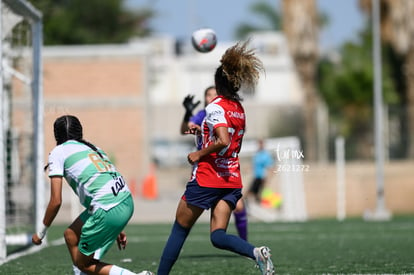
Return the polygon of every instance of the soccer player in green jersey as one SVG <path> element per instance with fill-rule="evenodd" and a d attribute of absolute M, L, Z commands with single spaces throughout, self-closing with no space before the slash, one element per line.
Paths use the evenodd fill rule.
<path fill-rule="evenodd" d="M 45 169 L 49 168 L 49 176 L 51 184 L 51 196 L 43 219 L 44 229 L 32 235 L 32 242 L 37 245 L 41 244 L 48 228 L 52 223 L 58 212 L 62 202 L 62 184 L 64 178 L 79 198 L 80 202 L 86 209 L 64 232 L 65 240 L 73 262 L 74 275 L 87 274 L 112 275 L 131 275 L 136 274 L 118 266 L 99 261 L 116 240 L 120 249 L 125 249 L 127 242 L 126 234 L 122 231 L 133 214 L 134 206 L 131 194 L 122 176 L 111 162 L 104 151 L 83 139 L 82 126 L 78 118 L 70 115 L 65 115 L 56 119 L 54 126 L 54 136 L 58 145 L 50 152 L 48 164 Z M 153 274 L 147 270 L 138 274 Z"/>

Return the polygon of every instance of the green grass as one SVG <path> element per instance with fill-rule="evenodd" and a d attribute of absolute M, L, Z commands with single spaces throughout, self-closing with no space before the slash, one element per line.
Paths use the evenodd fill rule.
<path fill-rule="evenodd" d="M 401 274 L 414 273 L 414 217 L 395 217 L 389 222 L 365 222 L 359 219 L 352 219 L 341 222 L 333 220 L 318 220 L 301 223 L 249 223 L 249 241 L 255 245 L 268 245 L 272 250 L 272 258 L 276 265 L 277 274 Z M 254 262 L 248 259 L 226 251 L 222 251 L 212 247 L 209 240 L 208 225 L 199 223 L 194 227 L 171 274 L 260 274 L 254 266 Z M 146 269 L 153 271 L 157 270 L 159 258 L 171 227 L 171 224 L 141 224 L 129 225 L 126 229 L 129 240 L 128 248 L 124 251 L 118 251 L 114 246 L 105 257 L 105 261 L 119 265 L 135 271 L 140 271 Z M 66 248 L 63 244 L 56 246 L 49 246 L 38 252 L 8 262 L 0 266 L 0 274 L 72 274 L 70 259 Z M 49 240 L 61 238 L 64 226 L 52 226 L 48 234 Z M 229 232 L 235 233 L 234 225 L 229 225 Z"/>

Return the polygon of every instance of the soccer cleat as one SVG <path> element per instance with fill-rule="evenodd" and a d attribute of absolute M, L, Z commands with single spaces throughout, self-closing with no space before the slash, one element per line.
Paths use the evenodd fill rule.
<path fill-rule="evenodd" d="M 256 260 L 257 266 L 258 266 L 260 270 L 262 275 L 270 275 L 275 274 L 274 267 L 270 257 L 271 257 L 270 250 L 268 247 L 263 246 L 254 249 L 254 253 Z"/>
<path fill-rule="evenodd" d="M 149 271 L 142 271 L 142 272 L 135 274 L 138 275 L 155 275 L 153 272 Z"/>

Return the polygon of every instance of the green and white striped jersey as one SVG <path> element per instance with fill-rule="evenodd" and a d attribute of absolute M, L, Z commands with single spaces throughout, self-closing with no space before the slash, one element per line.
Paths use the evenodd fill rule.
<path fill-rule="evenodd" d="M 79 197 L 80 203 L 92 213 L 99 208 L 106 210 L 110 209 L 123 201 L 127 197 L 131 195 L 127 185 L 122 176 L 111 162 L 105 152 L 98 148 L 103 158 L 96 152 L 88 146 L 80 142 L 73 140 L 69 140 L 62 144 L 55 147 L 51 152 L 49 156 L 49 177 L 56 176 L 63 176 L 77 195 Z"/>

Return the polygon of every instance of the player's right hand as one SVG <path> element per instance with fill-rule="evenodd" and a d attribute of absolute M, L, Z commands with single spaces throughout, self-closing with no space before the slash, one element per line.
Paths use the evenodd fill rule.
<path fill-rule="evenodd" d="M 42 244 L 42 239 L 40 239 L 37 233 L 34 233 L 32 236 L 32 243 L 36 245 L 38 245 Z"/>
<path fill-rule="evenodd" d="M 125 232 L 122 231 L 118 236 L 116 242 L 117 240 L 118 249 L 120 250 L 124 250 L 126 248 L 127 242 L 127 237 L 125 233 Z"/>
<path fill-rule="evenodd" d="M 200 104 L 200 101 L 194 102 L 193 103 L 194 95 L 188 95 L 184 98 L 183 103 L 183 105 L 186 110 L 186 112 L 191 113 L 192 113 L 195 108 Z"/>

